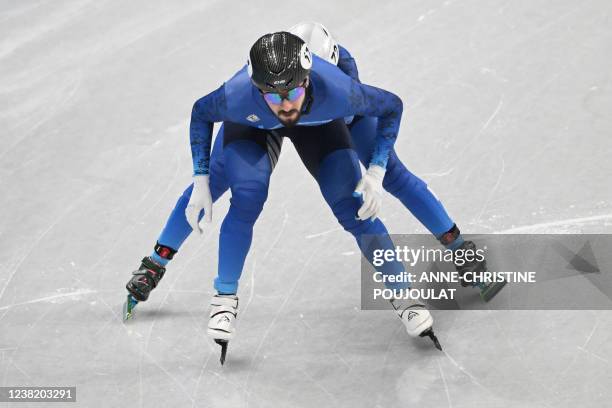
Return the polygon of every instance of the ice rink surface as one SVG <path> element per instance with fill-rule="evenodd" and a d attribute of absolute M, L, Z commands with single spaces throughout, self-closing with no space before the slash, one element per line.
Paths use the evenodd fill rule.
<path fill-rule="evenodd" d="M 224 368 L 218 363 L 218 348 L 206 336 L 207 311 L 216 269 L 218 228 L 229 205 L 227 196 L 214 206 L 213 223 L 202 238 L 191 236 L 172 263 L 162 283 L 127 325 L 120 320 L 125 284 L 142 257 L 149 254 L 170 209 L 192 176 L 187 127 L 193 101 L 216 88 L 244 64 L 250 44 L 263 33 L 284 29 L 301 20 L 323 21 L 356 58 L 363 81 L 401 95 L 405 109 L 396 149 L 408 168 L 430 183 L 464 233 L 537 232 L 611 233 L 612 229 L 612 22 L 610 1 L 536 0 L 349 2 L 314 1 L 302 4 L 267 2 L 34 1 L 0 3 L 0 353 L 0 385 L 77 386 L 78 407 L 305 407 L 600 408 L 612 405 L 612 313 L 608 311 L 434 311 L 435 327 L 445 352 L 436 351 L 428 340 L 410 339 L 392 311 L 360 311 L 359 254 L 352 237 L 341 230 L 288 141 L 273 176 L 268 202 L 255 230 L 254 243 L 241 281 L 239 326 Z M 385 197 L 384 221 L 392 233 L 425 232 L 394 197 Z M 14 406 L 61 406 L 23 403 Z"/>

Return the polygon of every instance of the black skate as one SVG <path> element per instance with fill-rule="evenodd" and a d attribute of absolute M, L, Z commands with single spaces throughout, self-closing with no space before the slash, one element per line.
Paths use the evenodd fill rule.
<path fill-rule="evenodd" d="M 162 278 L 166 270 L 165 268 L 155 262 L 149 257 L 144 257 L 139 268 L 139 269 L 133 272 L 133 276 L 125 286 L 129 293 L 123 307 L 123 320 L 126 321 L 132 317 L 132 313 L 138 302 L 145 301 L 148 299 L 150 293 L 157 285 Z"/>
<path fill-rule="evenodd" d="M 464 280 L 465 275 L 487 271 L 487 267 L 486 260 L 479 261 L 475 259 L 471 262 L 465 261 L 466 262 L 459 266 L 459 262 L 455 259 L 455 265 L 461 278 L 461 285 L 464 287 L 474 287 L 480 289 L 480 296 L 483 301 L 488 302 L 496 296 L 503 288 L 506 285 L 507 281 L 497 282 L 492 282 L 487 284 L 483 282 L 478 282 L 474 279 L 470 279 L 476 282 L 468 282 Z M 471 241 L 465 241 L 455 250 L 461 250 L 465 251 L 468 250 L 476 252 L 476 245 Z"/>
<path fill-rule="evenodd" d="M 438 350 L 442 351 L 442 348 L 440 343 L 432 328 L 430 326 L 430 328 L 422 332 L 419 336 L 420 337 L 428 337 L 433 341 L 434 345 Z"/>

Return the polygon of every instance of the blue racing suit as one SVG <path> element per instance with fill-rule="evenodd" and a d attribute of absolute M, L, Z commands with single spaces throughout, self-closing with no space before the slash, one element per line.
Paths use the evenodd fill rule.
<path fill-rule="evenodd" d="M 271 142 L 267 153 L 265 147 L 245 140 L 224 146 L 225 124 L 219 129 L 211 155 L 206 152 L 210 149 L 213 121 L 232 122 L 272 132 L 281 131 L 282 127 L 246 74 L 244 67 L 219 89 L 196 102 L 194 106 L 190 131 L 195 174 L 210 174 L 210 189 L 215 202 L 228 188 L 233 188 L 230 210 L 223 223 L 220 236 L 219 275 L 215 282 L 216 289 L 224 293 L 236 293 L 237 284 L 252 237 L 252 228 L 266 200 L 270 174 L 275 161 L 271 160 L 270 152 L 278 158 L 280 143 Z M 340 60 L 337 68 L 315 57 L 311 78 L 308 112 L 301 115 L 299 126 L 320 126 L 339 118 L 356 116 L 350 126 L 352 139 L 359 158 L 365 165 L 372 163 L 388 168 L 382 185 L 403 203 L 434 235 L 438 236 L 449 230 L 453 224 L 440 203 L 423 182 L 407 170 L 397 157 L 392 147 L 396 137 L 401 113 L 401 103 L 397 97 L 384 91 L 360 84 L 356 64 L 345 48 L 341 47 Z M 355 220 L 355 214 L 360 205 L 358 199 L 348 197 L 359 179 L 360 175 L 354 152 L 349 149 L 341 149 L 323 158 L 314 175 L 321 186 L 321 191 L 343 227 L 353 234 L 359 245 L 362 234 L 376 234 L 386 237 L 386 230 L 380 221 L 372 222 Z M 191 185 L 179 199 L 158 241 L 162 245 L 178 250 L 192 230 L 183 215 L 191 193 Z M 344 174 L 344 180 L 333 176 L 344 161 L 350 175 Z M 404 270 L 401 265 L 390 265 L 388 273 L 398 273 Z M 380 245 L 387 248 L 393 244 L 387 238 L 381 238 Z M 165 264 L 167 260 L 154 253 L 155 260 Z M 371 248 L 363 251 L 369 259 Z"/>

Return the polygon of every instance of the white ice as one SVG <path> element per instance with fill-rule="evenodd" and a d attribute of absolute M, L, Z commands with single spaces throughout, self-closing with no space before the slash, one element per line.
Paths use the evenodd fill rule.
<path fill-rule="evenodd" d="M 0 385 L 77 386 L 77 406 L 88 407 L 469 407 L 556 408 L 609 406 L 612 395 L 612 313 L 605 311 L 524 311 L 434 312 L 437 333 L 446 351 L 438 353 L 427 340 L 407 338 L 400 321 L 389 311 L 359 311 L 359 255 L 352 237 L 340 229 L 289 142 L 274 173 L 268 202 L 256 227 L 254 241 L 242 279 L 238 337 L 230 344 L 228 362 L 220 368 L 217 347 L 205 336 L 206 315 L 216 265 L 218 229 L 228 206 L 228 196 L 215 205 L 212 224 L 202 238 L 190 237 L 159 287 L 128 325 L 120 320 L 125 283 L 143 256 L 149 254 L 168 213 L 192 176 L 187 126 L 193 101 L 219 86 L 244 63 L 249 46 L 261 34 L 289 27 L 302 19 L 324 22 L 356 58 L 363 81 L 395 92 L 404 99 L 405 112 L 396 148 L 406 165 L 430 184 L 464 232 L 561 232 L 608 233 L 612 231 L 612 30 L 610 1 L 532 0 L 349 2 L 312 1 L 308 3 L 192 1 L 24 1 L 0 3 L 0 349 Z M 385 197 L 384 223 L 395 233 L 425 232 L 423 227 L 391 196 Z"/>

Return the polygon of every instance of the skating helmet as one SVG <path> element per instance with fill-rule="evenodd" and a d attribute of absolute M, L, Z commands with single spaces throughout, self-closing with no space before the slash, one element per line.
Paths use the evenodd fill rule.
<path fill-rule="evenodd" d="M 337 43 L 327 28 L 322 24 L 315 22 L 300 22 L 289 29 L 289 32 L 301 38 L 308 46 L 311 52 L 331 63 L 337 66 L 339 58 L 339 48 Z"/>
<path fill-rule="evenodd" d="M 312 56 L 306 43 L 298 37 L 288 32 L 278 32 L 267 34 L 259 38 L 250 49 L 249 58 L 247 62 L 248 73 L 254 85 L 265 92 L 277 92 L 290 90 L 300 85 L 308 77 L 312 64 Z"/>

